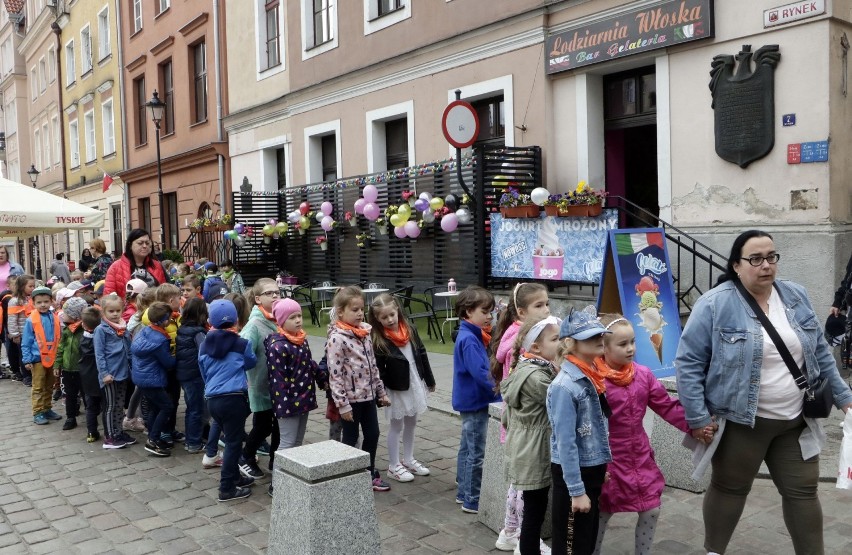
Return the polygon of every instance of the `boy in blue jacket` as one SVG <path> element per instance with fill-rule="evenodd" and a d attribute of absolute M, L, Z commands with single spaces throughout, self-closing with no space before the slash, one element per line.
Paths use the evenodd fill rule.
<path fill-rule="evenodd" d="M 218 501 L 224 502 L 247 497 L 252 493 L 249 487 L 254 482 L 253 478 L 240 476 L 238 462 L 245 436 L 245 421 L 250 412 L 247 394 L 248 388 L 246 370 L 255 366 L 257 362 L 251 343 L 237 335 L 238 314 L 235 305 L 229 300 L 221 299 L 211 302 L 209 309 L 209 322 L 213 329 L 207 335 L 199 350 L 199 367 L 205 383 L 205 394 L 210 415 L 224 432 L 225 444 L 221 474 Z"/>
<path fill-rule="evenodd" d="M 165 327 L 171 318 L 172 308 L 165 302 L 155 302 L 148 309 L 146 313 L 151 324 L 141 329 L 134 338 L 131 349 L 132 357 L 132 377 L 135 384 L 140 390 L 149 407 L 147 423 L 148 438 L 145 444 L 145 450 L 153 455 L 163 457 L 170 456 L 173 443 L 169 443 L 160 436 L 170 416 L 174 406 L 171 398 L 166 389 L 167 383 L 167 370 L 175 368 L 176 360 L 171 354 L 170 337 Z"/>
<path fill-rule="evenodd" d="M 461 322 L 454 350 L 453 360 L 454 372 L 453 376 L 452 407 L 461 414 L 462 426 L 459 451 L 457 457 L 457 488 L 456 503 L 461 504 L 464 512 L 474 514 L 478 513 L 488 418 L 488 405 L 501 399 L 495 392 L 495 386 L 490 375 L 490 362 L 487 348 L 490 342 L 491 312 L 495 305 L 494 297 L 486 290 L 477 286 L 470 286 L 460 293 L 454 308 Z"/>
<path fill-rule="evenodd" d="M 49 310 L 53 300 L 50 288 L 38 287 L 31 292 L 34 309 L 26 319 L 22 334 L 21 345 L 21 354 L 25 369 L 32 373 L 32 400 L 33 422 L 39 425 L 48 424 L 50 420 L 60 420 L 61 416 L 52 410 L 51 396 L 54 386 L 53 366 L 57 355 L 61 332 L 59 316 Z"/>

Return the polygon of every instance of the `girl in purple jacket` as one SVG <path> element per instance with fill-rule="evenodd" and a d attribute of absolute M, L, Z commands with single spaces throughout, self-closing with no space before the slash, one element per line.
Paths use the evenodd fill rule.
<path fill-rule="evenodd" d="M 685 419 L 684 410 L 677 399 L 670 397 L 665 388 L 647 367 L 638 364 L 633 360 L 635 353 L 635 335 L 631 323 L 620 314 L 604 314 L 600 320 L 611 333 L 604 336 L 604 361 L 610 370 L 606 380 L 607 400 L 612 411 L 609 421 L 609 438 L 612 460 L 608 467 L 609 480 L 604 483 L 599 501 L 600 521 L 595 553 L 600 553 L 607 524 L 614 512 L 637 512 L 638 516 L 635 532 L 635 555 L 650 554 L 661 504 L 661 498 L 665 485 L 664 477 L 656 463 L 651 445 L 642 423 L 647 408 L 651 409 L 667 422 L 686 433 L 690 431 Z"/>

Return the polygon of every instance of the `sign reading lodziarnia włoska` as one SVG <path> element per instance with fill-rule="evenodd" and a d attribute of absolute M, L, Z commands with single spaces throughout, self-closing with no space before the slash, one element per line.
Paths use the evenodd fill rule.
<path fill-rule="evenodd" d="M 624 13 L 555 33 L 548 38 L 546 44 L 546 71 L 551 74 L 682 43 L 713 37 L 713 0 L 670 0 L 655 6 L 631 10 Z"/>

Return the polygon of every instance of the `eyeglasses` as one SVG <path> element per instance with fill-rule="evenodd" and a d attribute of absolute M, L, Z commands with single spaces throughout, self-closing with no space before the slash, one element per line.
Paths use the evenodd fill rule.
<path fill-rule="evenodd" d="M 762 265 L 764 261 L 774 265 L 780 260 L 780 254 L 774 253 L 767 256 L 756 255 L 746 258 L 741 258 L 741 260 L 747 260 L 752 267 L 758 267 Z"/>
<path fill-rule="evenodd" d="M 271 291 L 266 291 L 262 292 L 259 296 L 276 297 L 280 297 L 281 295 L 280 291 L 270 290 Z"/>

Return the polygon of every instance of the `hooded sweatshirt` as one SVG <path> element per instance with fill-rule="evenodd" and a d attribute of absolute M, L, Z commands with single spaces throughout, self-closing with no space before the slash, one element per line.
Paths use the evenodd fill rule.
<path fill-rule="evenodd" d="M 246 393 L 248 388 L 246 373 L 247 369 L 255 366 L 257 362 L 251 342 L 244 339 L 232 331 L 213 329 L 207 335 L 199 350 L 199 367 L 205 383 L 205 396 L 210 397 L 233 394 Z"/>
<path fill-rule="evenodd" d="M 371 339 L 369 334 L 363 338 L 359 338 L 351 331 L 342 329 L 332 323 L 329 328 L 326 350 L 329 375 L 329 387 L 335 404 L 342 415 L 352 410 L 350 403 L 370 401 L 385 396 L 385 389 L 376 362 Z M 371 327 L 363 322 L 360 327 L 369 331 Z"/>
<path fill-rule="evenodd" d="M 246 366 L 248 371 L 248 388 L 250 408 L 252 412 L 266 411 L 273 408 L 270 393 L 266 355 L 264 341 L 269 335 L 277 331 L 277 324 L 265 317 L 258 306 L 253 306 L 248 322 L 240 331 L 240 337 L 250 342 L 256 362 Z"/>
<path fill-rule="evenodd" d="M 165 388 L 168 382 L 167 371 L 175 367 L 175 359 L 170 353 L 170 340 L 163 333 L 150 327 L 143 327 L 134 338 L 131 346 L 132 360 L 132 378 L 135 385 L 144 388 Z"/>

